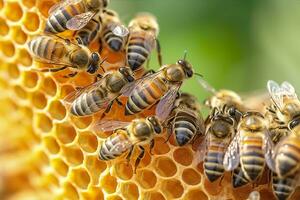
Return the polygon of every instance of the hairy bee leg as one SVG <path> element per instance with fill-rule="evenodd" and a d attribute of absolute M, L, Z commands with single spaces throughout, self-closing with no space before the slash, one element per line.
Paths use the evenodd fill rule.
<path fill-rule="evenodd" d="M 156 47 L 158 60 L 159 66 L 162 66 L 162 60 L 161 47 L 160 43 L 158 39 L 156 39 Z"/>
<path fill-rule="evenodd" d="M 38 70 L 41 72 L 57 72 L 65 69 L 69 67 L 70 66 L 62 66 L 64 67 L 56 68 L 49 68 Z"/>
<path fill-rule="evenodd" d="M 95 82 L 99 81 L 98 80 L 103 78 L 103 76 L 101 74 L 97 74 L 95 77 L 94 83 Z"/>
<path fill-rule="evenodd" d="M 64 75 L 63 78 L 71 78 L 77 75 L 79 73 L 77 72 L 73 72 L 75 73 L 71 73 L 67 75 Z"/>
<path fill-rule="evenodd" d="M 129 165 L 130 159 L 131 158 L 134 147 L 135 146 L 131 146 L 130 150 L 129 151 L 129 152 L 126 157 L 127 163 L 127 165 Z"/>
<path fill-rule="evenodd" d="M 222 182 L 224 178 L 224 175 L 222 175 L 219 181 L 219 182 L 218 186 L 221 187 L 222 186 Z"/>
<path fill-rule="evenodd" d="M 101 38 L 100 36 L 98 43 L 99 41 L 99 49 L 98 50 L 101 55 L 103 48 L 103 43 Z"/>
<path fill-rule="evenodd" d="M 120 101 L 118 97 L 114 100 L 119 104 L 117 105 L 123 106 L 124 104 Z"/>
<path fill-rule="evenodd" d="M 141 152 L 137 158 L 135 163 L 135 167 L 134 172 L 136 175 L 136 170 L 141 160 L 144 156 L 145 152 L 145 148 L 141 146 L 139 146 L 139 147 L 141 151 Z"/>
<path fill-rule="evenodd" d="M 155 141 L 153 138 L 150 142 L 150 154 L 153 155 L 154 155 L 152 151 L 154 147 L 155 143 Z"/>

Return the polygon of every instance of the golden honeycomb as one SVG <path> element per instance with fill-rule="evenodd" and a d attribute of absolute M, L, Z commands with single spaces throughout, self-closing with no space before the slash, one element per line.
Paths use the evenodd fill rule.
<path fill-rule="evenodd" d="M 51 0 L 0 0 L 0 107 L 1 118 L 0 123 L 0 199 L 14 200 L 19 199 L 98 199 L 116 200 L 123 199 L 157 200 L 180 199 L 192 200 L 225 199 L 247 199 L 250 192 L 254 189 L 260 192 L 261 199 L 275 199 L 270 188 L 269 179 L 263 179 L 255 189 L 252 185 L 237 189 L 232 189 L 230 182 L 230 173 L 226 174 L 222 181 L 210 183 L 204 178 L 202 164 L 197 163 L 195 148 L 190 145 L 183 147 L 176 147 L 172 141 L 165 143 L 166 136 L 157 137 L 152 156 L 147 151 L 135 175 L 132 165 L 127 163 L 123 157 L 107 163 L 98 159 L 98 153 L 101 142 L 111 134 L 91 130 L 91 126 L 99 116 L 78 118 L 70 115 L 62 100 L 67 95 L 73 91 L 75 87 L 88 85 L 94 78 L 83 72 L 71 79 L 62 78 L 61 73 L 40 73 L 30 70 L 34 68 L 39 68 L 41 64 L 34 62 L 26 49 L 26 44 L 31 37 L 41 32 L 48 14 L 48 9 L 56 2 Z M 124 55 L 112 55 L 105 49 L 103 53 L 110 63 L 122 59 Z M 120 111 L 118 105 L 114 105 L 108 117 L 119 116 Z M 291 199 L 300 199 L 299 189 Z M 196 141 L 194 147 L 198 146 Z"/>

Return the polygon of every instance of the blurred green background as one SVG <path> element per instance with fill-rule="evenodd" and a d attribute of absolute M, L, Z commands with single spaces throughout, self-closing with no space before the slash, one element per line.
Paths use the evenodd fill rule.
<path fill-rule="evenodd" d="M 278 81 L 289 80 L 296 88 L 300 89 L 300 67 L 300 0 L 258 0 L 246 1 L 230 0 L 226 2 L 219 0 L 117 0 L 111 0 L 110 8 L 119 12 L 122 19 L 127 23 L 137 12 L 146 11 L 156 14 L 160 27 L 160 33 L 159 38 L 161 43 L 164 63 L 173 63 L 183 56 L 184 49 L 188 51 L 188 59 L 194 66 L 196 71 L 202 74 L 207 81 L 217 89 L 226 88 L 245 93 L 249 91 L 264 90 L 267 80 L 272 79 Z M 199 99 L 203 99 L 207 95 L 197 83 L 196 79 L 189 80 L 184 84 L 183 89 L 197 95 Z M 157 69 L 156 55 L 153 53 L 150 66 Z"/>

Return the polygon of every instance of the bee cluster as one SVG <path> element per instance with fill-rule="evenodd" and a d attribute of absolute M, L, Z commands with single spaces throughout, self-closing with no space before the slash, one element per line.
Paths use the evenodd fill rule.
<path fill-rule="evenodd" d="M 70 69 L 71 73 L 64 75 L 65 79 L 72 79 L 80 73 L 86 73 L 94 77 L 95 81 L 67 95 L 64 100 L 70 114 L 77 117 L 94 115 L 99 112 L 101 116 L 93 126 L 93 130 L 114 131 L 102 144 L 99 153 L 99 159 L 106 161 L 125 155 L 129 163 L 134 149 L 138 148 L 140 152 L 135 161 L 134 165 L 136 171 L 145 152 L 145 144 L 149 145 L 151 151 L 157 134 L 162 134 L 165 128 L 167 133 L 166 142 L 172 137 L 178 146 L 189 145 L 199 138 L 203 141 L 198 146 L 197 157 L 199 163 L 203 162 L 204 173 L 210 182 L 221 181 L 225 171 L 232 171 L 232 184 L 234 188 L 249 184 L 254 184 L 261 179 L 265 170 L 269 175 L 275 197 L 281 200 L 289 198 L 299 182 L 300 158 L 300 104 L 293 86 L 286 81 L 280 85 L 273 81 L 268 81 L 267 86 L 270 97 L 259 103 L 264 104 L 263 109 L 257 110 L 247 106 L 240 96 L 231 90 L 223 90 L 217 91 L 200 77 L 199 82 L 202 87 L 211 93 L 211 97 L 206 100 L 205 105 L 211 110 L 205 120 L 201 114 L 201 105 L 193 95 L 180 92 L 181 86 L 185 80 L 200 74 L 194 72 L 193 67 L 186 59 L 186 55 L 173 64 L 162 65 L 161 49 L 158 40 L 159 27 L 155 17 L 147 13 L 140 13 L 125 26 L 121 21 L 115 11 L 107 9 L 108 0 L 66 0 L 54 5 L 50 10 L 43 34 L 36 37 L 29 41 L 28 50 L 36 61 L 54 66 L 34 70 L 42 72 L 56 72 Z M 147 70 L 147 64 L 150 54 L 156 48 L 158 61 L 161 67 L 158 71 Z M 109 119 L 107 115 L 115 103 L 122 108 L 119 116 L 125 116 L 126 121 L 118 119 Z M 122 54 L 120 58 L 113 62 L 109 61 L 105 56 L 104 48 L 109 50 L 110 54 Z M 148 114 L 151 109 L 155 107 L 155 113 Z M 64 32 L 71 32 L 67 37 Z M 95 49 L 95 45 L 100 48 Z"/>

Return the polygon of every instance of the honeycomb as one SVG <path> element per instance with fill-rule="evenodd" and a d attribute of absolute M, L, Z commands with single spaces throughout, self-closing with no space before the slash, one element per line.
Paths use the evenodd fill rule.
<path fill-rule="evenodd" d="M 34 68 L 46 67 L 41 64 L 34 62 L 26 49 L 26 44 L 31 37 L 41 32 L 48 14 L 48 9 L 56 2 L 51 0 L 0 0 L 0 108 L 1 117 L 0 122 L 0 187 L 0 199 L 14 200 L 19 199 L 58 199 L 97 199 L 118 200 L 124 199 L 157 200 L 180 199 L 192 200 L 225 199 L 246 199 L 254 188 L 250 186 L 234 189 L 231 186 L 230 172 L 226 174 L 222 180 L 211 183 L 204 178 L 202 163 L 197 163 L 196 147 L 201 141 L 197 141 L 192 145 L 181 147 L 175 146 L 173 141 L 165 143 L 166 136 L 157 137 L 152 156 L 147 150 L 135 174 L 131 163 L 126 163 L 124 157 L 109 162 L 99 161 L 98 154 L 100 143 L 111 134 L 91 130 L 91 126 L 99 116 L 78 118 L 70 115 L 62 100 L 66 95 L 75 90 L 75 87 L 88 85 L 94 78 L 84 72 L 71 79 L 62 78 L 68 71 L 53 74 L 49 73 L 40 73 L 30 70 Z M 255 189 L 260 192 L 261 199 L 275 199 L 270 188 L 269 179 L 263 178 Z M 124 58 L 123 54 L 113 54 L 104 48 L 103 56 L 107 58 L 110 63 Z M 114 105 L 108 117 L 119 117 L 120 107 Z M 299 187 L 290 199 L 300 199 Z M 97 44 L 93 44 L 93 48 L 97 49 Z"/>

